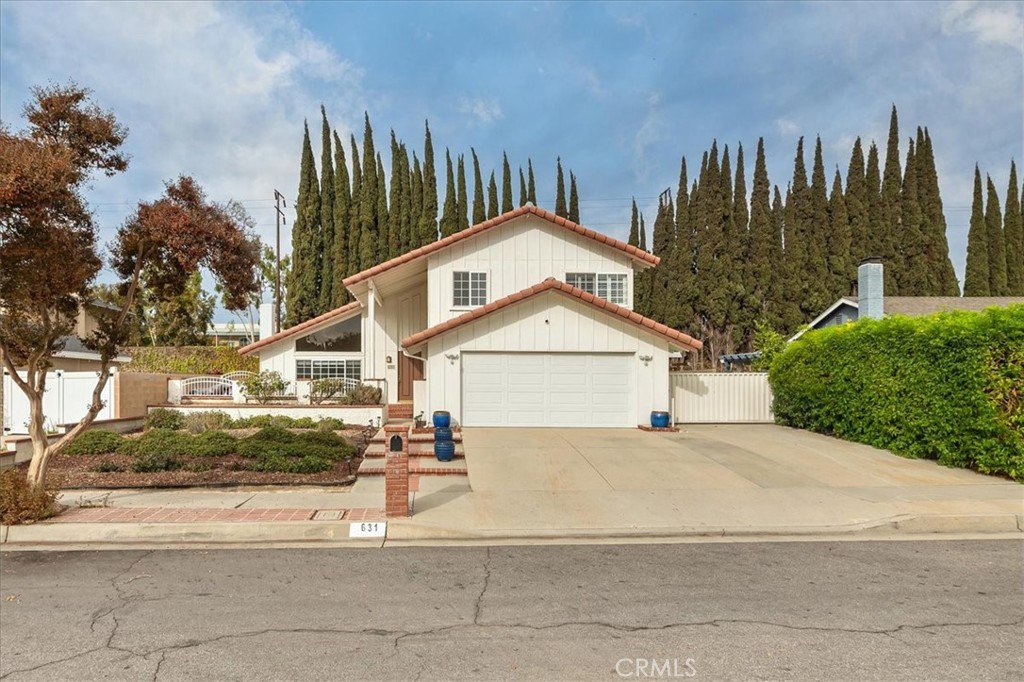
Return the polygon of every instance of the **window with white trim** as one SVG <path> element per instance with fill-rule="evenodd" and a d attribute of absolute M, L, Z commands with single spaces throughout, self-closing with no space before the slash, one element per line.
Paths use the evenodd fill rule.
<path fill-rule="evenodd" d="M 453 273 L 453 307 L 473 307 L 485 305 L 487 301 L 487 272 L 458 271 Z"/>
<path fill-rule="evenodd" d="M 343 378 L 361 381 L 361 359 L 348 359 L 344 360 L 336 359 L 329 360 L 313 359 L 297 359 L 296 364 L 296 379 L 314 379 Z"/>
<path fill-rule="evenodd" d="M 620 305 L 628 305 L 627 294 L 627 276 L 623 274 L 599 273 L 566 273 L 566 283 L 613 303 Z"/>

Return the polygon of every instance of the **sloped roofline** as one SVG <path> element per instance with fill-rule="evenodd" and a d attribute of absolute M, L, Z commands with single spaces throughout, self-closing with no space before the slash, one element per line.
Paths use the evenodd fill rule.
<path fill-rule="evenodd" d="M 359 310 L 362 306 L 357 300 L 344 306 L 340 307 L 270 336 L 243 347 L 238 352 L 242 355 L 248 355 L 257 350 L 270 345 L 308 331 L 326 322 L 332 321 L 338 318 L 346 317 L 348 313 Z"/>
<path fill-rule="evenodd" d="M 660 262 L 660 258 L 637 247 L 620 241 L 568 220 L 544 209 L 528 204 L 413 250 L 343 279 L 344 286 L 348 287 L 371 278 L 396 267 L 416 260 L 515 219 L 527 215 L 534 215 L 554 224 L 625 253 L 634 259 L 648 266 L 655 266 Z"/>
<path fill-rule="evenodd" d="M 495 301 L 464 314 L 409 336 L 400 343 L 406 350 L 422 344 L 430 339 L 520 302 L 549 291 L 553 291 L 570 298 L 576 299 L 613 317 L 621 318 L 651 334 L 665 339 L 671 344 L 684 350 L 697 351 L 702 348 L 702 342 L 633 311 L 605 300 L 554 278 L 547 278 L 543 282 Z"/>

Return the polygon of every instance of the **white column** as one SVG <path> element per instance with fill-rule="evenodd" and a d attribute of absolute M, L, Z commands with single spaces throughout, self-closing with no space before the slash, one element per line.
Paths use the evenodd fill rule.
<path fill-rule="evenodd" d="M 375 342 L 376 336 L 376 304 L 377 294 L 374 282 L 370 279 L 368 285 L 369 328 L 367 338 L 367 346 L 369 350 L 369 365 L 364 371 L 364 378 L 378 378 L 376 368 L 377 355 Z"/>

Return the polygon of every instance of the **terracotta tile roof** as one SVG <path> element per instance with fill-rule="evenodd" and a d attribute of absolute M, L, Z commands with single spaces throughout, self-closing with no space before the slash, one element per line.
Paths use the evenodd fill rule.
<path fill-rule="evenodd" d="M 577 299 L 610 315 L 620 317 L 652 334 L 662 337 L 674 345 L 690 350 L 696 351 L 702 349 L 702 342 L 624 307 L 612 303 L 580 289 L 552 278 L 547 278 L 542 282 L 526 289 L 497 300 L 464 314 L 407 337 L 400 343 L 403 347 L 410 348 L 446 332 L 471 322 L 516 303 L 548 291 L 554 291 L 562 295 Z"/>
<path fill-rule="evenodd" d="M 271 336 L 240 348 L 238 352 L 242 355 L 247 355 L 261 348 L 304 332 L 320 324 L 342 316 L 362 306 L 357 300 L 344 306 L 340 307 L 287 329 L 281 331 Z"/>
<path fill-rule="evenodd" d="M 346 278 L 343 282 L 346 286 L 351 286 L 398 266 L 418 259 L 519 217 L 531 214 L 613 248 L 617 249 L 642 262 L 654 266 L 659 263 L 660 258 L 643 250 L 558 216 L 551 212 L 534 206 L 526 205 L 421 247 Z"/>

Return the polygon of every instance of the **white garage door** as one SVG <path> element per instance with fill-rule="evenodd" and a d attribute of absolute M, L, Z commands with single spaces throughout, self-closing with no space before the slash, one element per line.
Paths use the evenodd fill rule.
<path fill-rule="evenodd" d="M 462 357 L 462 420 L 465 426 L 636 427 L 635 376 L 634 355 L 628 354 L 523 353 L 464 353 Z"/>

